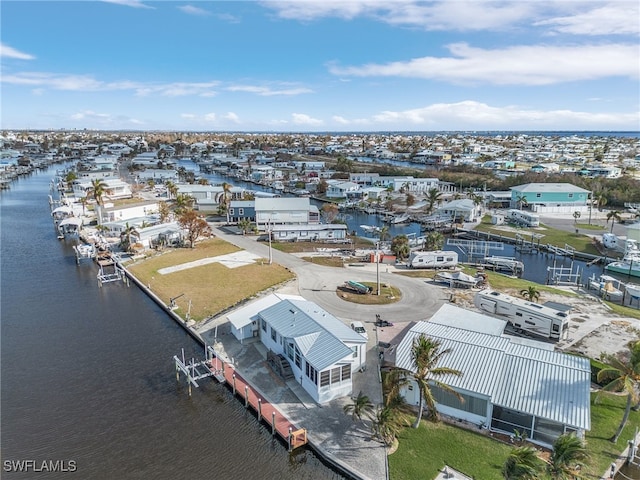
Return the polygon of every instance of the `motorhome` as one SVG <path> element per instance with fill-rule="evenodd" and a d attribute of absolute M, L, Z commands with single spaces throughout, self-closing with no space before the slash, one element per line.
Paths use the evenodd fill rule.
<path fill-rule="evenodd" d="M 521 226 L 530 227 L 538 227 L 540 224 L 540 220 L 538 215 L 534 213 L 515 209 L 510 209 L 507 214 L 507 220 L 510 222 L 515 223 Z"/>
<path fill-rule="evenodd" d="M 485 289 L 476 294 L 474 300 L 475 306 L 486 312 L 506 317 L 508 321 L 516 330 L 554 340 L 567 338 L 570 316 L 569 312 L 504 294 L 490 289 Z"/>
<path fill-rule="evenodd" d="M 411 268 L 449 268 L 457 266 L 458 262 L 458 253 L 453 251 L 443 251 L 440 250 L 436 251 L 426 251 L 412 252 L 408 261 L 408 266 Z"/>

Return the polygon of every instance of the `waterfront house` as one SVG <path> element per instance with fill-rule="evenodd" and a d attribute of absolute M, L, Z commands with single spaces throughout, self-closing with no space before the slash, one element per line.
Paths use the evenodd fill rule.
<path fill-rule="evenodd" d="M 439 366 L 453 368 L 464 373 L 459 377 L 448 375 L 438 379 L 460 394 L 465 401 L 431 384 L 438 412 L 453 418 L 464 420 L 495 431 L 512 435 L 515 430 L 526 434 L 531 442 L 548 447 L 563 433 L 574 432 L 583 437 L 585 431 L 590 429 L 590 401 L 591 367 L 587 358 L 556 352 L 551 344 L 504 335 L 505 321 L 445 304 L 433 316 L 429 321 L 416 323 L 401 341 L 396 349 L 396 366 L 411 371 L 416 370 L 410 354 L 414 339 L 422 335 L 439 341 L 442 349 L 451 349 L 450 353 L 443 356 Z M 411 380 L 401 393 L 409 405 L 419 405 L 419 392 L 415 381 Z"/>
<path fill-rule="evenodd" d="M 361 194 L 360 185 L 356 183 L 348 181 L 342 181 L 330 180 L 327 181 L 328 185 L 327 190 L 325 194 L 327 198 L 343 198 L 354 197 L 356 198 L 362 195 Z"/>
<path fill-rule="evenodd" d="M 128 198 L 132 198 L 133 194 L 130 185 L 118 178 L 99 178 L 106 185 L 105 190 L 106 191 L 105 198 L 113 200 Z M 87 179 L 79 179 L 74 181 L 72 185 L 73 195 L 77 198 L 82 198 L 87 196 L 93 187 L 91 181 Z"/>
<path fill-rule="evenodd" d="M 584 212 L 588 211 L 588 205 L 589 191 L 569 183 L 530 183 L 522 185 L 511 187 L 511 208 L 517 208 L 521 207 L 521 199 L 526 199 L 525 204 L 533 211 L 539 213 L 572 213 L 576 211 Z"/>
<path fill-rule="evenodd" d="M 118 205 L 109 202 L 102 205 L 96 205 L 95 209 L 97 217 L 98 224 L 120 221 L 128 221 L 135 218 L 140 218 L 149 216 L 158 212 L 159 208 L 157 201 L 143 201 L 132 204 Z"/>
<path fill-rule="evenodd" d="M 476 205 L 474 201 L 470 199 L 456 199 L 443 204 L 436 209 L 436 214 L 443 217 L 449 217 L 467 222 L 476 222 L 481 216 L 481 205 Z"/>
<path fill-rule="evenodd" d="M 283 300 L 257 313 L 260 323 L 259 338 L 266 348 L 274 353 L 283 355 L 290 365 L 296 382 L 302 386 L 316 402 L 321 404 L 353 393 L 352 374 L 363 367 L 366 361 L 366 338 L 350 328 L 344 323 L 312 302 L 301 300 Z"/>
<path fill-rule="evenodd" d="M 259 230 L 264 232 L 276 225 L 293 225 L 316 224 L 320 224 L 320 216 L 318 208 L 310 203 L 309 197 L 255 197 L 255 218 L 256 224 Z"/>

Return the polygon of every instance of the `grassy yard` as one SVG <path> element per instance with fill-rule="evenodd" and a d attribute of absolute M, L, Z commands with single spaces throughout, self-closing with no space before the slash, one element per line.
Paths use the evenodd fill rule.
<path fill-rule="evenodd" d="M 372 288 L 372 293 L 368 294 L 358 294 L 342 286 L 337 288 L 337 294 L 346 301 L 359 304 L 368 305 L 382 305 L 394 303 L 400 300 L 402 297 L 401 291 L 395 287 L 381 282 L 380 291 L 380 295 L 376 294 L 377 288 L 377 284 L 373 282 L 362 282 L 362 284 Z"/>
<path fill-rule="evenodd" d="M 257 263 L 236 268 L 230 269 L 219 263 L 212 263 L 164 275 L 159 274 L 158 270 L 165 267 L 177 265 L 208 257 L 212 257 L 238 251 L 238 248 L 217 238 L 197 244 L 195 249 L 176 249 L 147 259 L 129 267 L 130 271 L 145 284 L 151 286 L 152 291 L 168 304 L 170 299 L 184 293 L 176 302 L 178 306 L 177 313 L 184 317 L 188 310 L 191 301 L 190 317 L 197 321 L 221 312 L 243 300 L 251 297 L 268 288 L 293 278 L 293 273 L 278 264 Z"/>
<path fill-rule="evenodd" d="M 491 224 L 491 218 L 488 216 L 484 216 L 482 222 L 474 229 L 479 231 L 511 238 L 515 239 L 518 232 L 525 240 L 530 240 L 532 233 L 544 235 L 540 240 L 540 244 L 549 244 L 563 248 L 567 244 L 571 245 L 577 251 L 595 255 L 601 255 L 593 244 L 592 240 L 589 236 L 579 233 L 563 231 L 541 224 L 540 227 L 532 229 L 518 229 L 518 231 L 504 230 L 498 226 Z"/>
<path fill-rule="evenodd" d="M 389 457 L 390 480 L 410 480 L 418 478 L 432 479 L 445 464 L 477 479 L 488 480 L 502 480 L 500 471 L 512 447 L 480 434 L 448 424 L 423 421 L 419 429 L 405 428 L 399 436 L 399 449 Z M 640 427 L 640 412 L 632 412 L 626 427 L 617 443 L 613 444 L 609 440 L 618 426 L 623 414 L 625 403 L 625 397 L 607 394 L 602 396 L 600 403 L 591 405 L 592 429 L 586 436 L 587 445 L 591 458 L 584 470 L 586 479 L 598 479 L 606 470 L 612 461 L 624 450 L 627 441 L 631 439 L 636 427 Z"/>

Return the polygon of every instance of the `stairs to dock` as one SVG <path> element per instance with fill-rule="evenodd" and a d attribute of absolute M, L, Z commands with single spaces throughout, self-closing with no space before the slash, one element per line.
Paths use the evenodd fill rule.
<path fill-rule="evenodd" d="M 267 361 L 276 372 L 282 378 L 286 381 L 295 377 L 289 362 L 282 354 L 277 354 L 270 350 L 267 354 Z"/>

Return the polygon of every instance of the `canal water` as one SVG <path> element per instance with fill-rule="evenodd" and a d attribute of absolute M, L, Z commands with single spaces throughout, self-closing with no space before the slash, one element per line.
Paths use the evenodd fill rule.
<path fill-rule="evenodd" d="M 0 290 L 2 439 L 3 478 L 67 478 L 68 472 L 12 473 L 6 467 L 6 461 L 59 461 L 68 468 L 72 461 L 78 478 L 166 479 L 189 478 L 249 479 L 253 478 L 306 479 L 336 479 L 343 478 L 323 464 L 311 451 L 302 449 L 291 454 L 224 386 L 205 380 L 189 399 L 184 381 L 176 383 L 172 356 L 184 350 L 186 358 L 202 358 L 201 347 L 138 288 L 118 283 L 97 286 L 95 263 L 76 264 L 71 241 L 57 241 L 47 199 L 54 168 L 14 182 L 9 190 L 0 192 L 1 269 Z"/>

